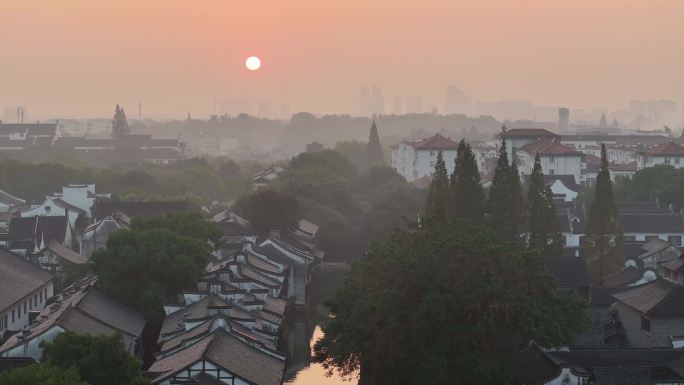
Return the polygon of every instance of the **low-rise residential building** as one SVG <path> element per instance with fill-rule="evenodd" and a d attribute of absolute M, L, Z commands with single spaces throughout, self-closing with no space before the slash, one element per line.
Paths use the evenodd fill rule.
<path fill-rule="evenodd" d="M 279 174 L 283 172 L 284 168 L 280 166 L 272 166 L 254 175 L 253 180 L 253 186 L 254 190 L 261 188 L 269 184 L 277 178 Z"/>
<path fill-rule="evenodd" d="M 516 160 L 521 177 L 531 175 L 535 158 L 538 154 L 544 175 L 573 175 L 576 184 L 583 184 L 585 177 L 584 173 L 586 168 L 584 160 L 584 154 L 567 146 L 562 144 L 558 141 L 540 140 L 528 143 L 517 149 L 513 156 Z"/>
<path fill-rule="evenodd" d="M 48 243 L 54 240 L 70 249 L 72 245 L 72 231 L 66 216 L 35 216 L 33 217 L 15 217 L 10 220 L 9 231 L 5 247 L 15 252 L 23 255 L 36 253 L 45 248 Z"/>
<path fill-rule="evenodd" d="M 54 294 L 54 275 L 27 261 L 22 257 L 0 248 L 0 340 L 11 333 L 20 331 L 29 324 L 30 318 L 43 309 L 46 303 Z"/>
<path fill-rule="evenodd" d="M 126 230 L 130 228 L 131 220 L 128 216 L 119 211 L 115 211 L 101 219 L 94 222 L 83 229 L 76 237 L 79 245 L 80 254 L 86 257 L 90 257 L 94 251 L 106 247 L 107 240 L 112 233 L 119 230 Z"/>
<path fill-rule="evenodd" d="M 55 240 L 51 240 L 45 247 L 37 253 L 28 255 L 29 261 L 55 274 L 61 283 L 85 274 L 87 269 L 88 259 L 80 254 L 66 247 Z"/>
<path fill-rule="evenodd" d="M 434 172 L 436 160 L 439 152 L 442 152 L 442 156 L 448 173 L 451 174 L 454 168 L 458 143 L 450 139 L 439 134 L 437 134 L 432 137 L 421 140 L 411 140 L 402 142 L 393 146 L 391 156 L 391 166 L 409 182 L 428 176 L 431 176 Z"/>
<path fill-rule="evenodd" d="M 671 336 L 679 336 L 684 335 L 684 287 L 665 279 L 658 279 L 612 295 L 616 301 L 616 308 L 630 345 L 637 348 L 672 347 Z"/>
<path fill-rule="evenodd" d="M 285 364 L 285 357 L 276 352 L 257 345 L 238 334 L 226 331 L 228 327 L 223 319 L 218 318 L 206 328 L 209 332 L 202 333 L 197 337 L 159 353 L 157 359 L 148 370 L 152 378 L 152 384 L 168 385 L 183 383 L 209 383 L 232 384 L 281 385 Z"/>
<path fill-rule="evenodd" d="M 513 154 L 515 154 L 517 150 L 527 145 L 527 144 L 539 141 L 553 142 L 555 141 L 559 143 L 561 136 L 545 129 L 535 128 L 515 128 L 502 131 L 502 132 L 499 136 L 503 136 L 506 140 L 507 152 L 512 163 L 513 160 Z"/>
<path fill-rule="evenodd" d="M 54 303 L 44 309 L 29 327 L 11 337 L 0 346 L 0 357 L 30 357 L 38 361 L 42 353 L 41 342 L 46 341 L 52 341 L 59 334 L 65 331 L 69 331 L 80 334 L 109 335 L 117 333 L 121 335 L 125 347 L 131 354 L 140 356 L 142 352 L 141 340 L 142 332 L 146 322 L 143 316 L 135 310 L 116 300 L 94 287 L 94 278 L 91 277 L 63 291 Z"/>
<path fill-rule="evenodd" d="M 672 141 L 668 141 L 647 148 L 638 153 L 638 167 L 641 169 L 658 165 L 670 165 L 676 168 L 684 168 L 684 147 L 681 145 Z"/>

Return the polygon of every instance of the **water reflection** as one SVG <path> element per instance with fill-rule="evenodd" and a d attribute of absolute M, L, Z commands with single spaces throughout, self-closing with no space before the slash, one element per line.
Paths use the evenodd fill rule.
<path fill-rule="evenodd" d="M 345 273 L 336 271 L 330 272 L 318 271 L 310 285 L 311 298 L 308 312 L 291 316 L 288 325 L 287 343 L 288 361 L 288 366 L 286 370 L 284 383 L 295 385 L 356 385 L 358 381 L 354 378 L 341 378 L 337 376 L 329 377 L 325 376 L 325 370 L 320 364 L 312 364 L 310 359 L 314 344 L 324 335 L 320 325 L 327 319 L 328 309 L 322 304 L 328 299 L 332 297 L 336 289 L 341 283 Z"/>

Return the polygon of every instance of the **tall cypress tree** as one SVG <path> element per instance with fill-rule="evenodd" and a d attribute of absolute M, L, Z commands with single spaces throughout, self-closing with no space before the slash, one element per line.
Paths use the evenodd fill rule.
<path fill-rule="evenodd" d="M 532 250 L 534 250 L 545 256 L 560 256 L 562 252 L 562 241 L 559 224 L 555 213 L 556 209 L 553 200 L 553 195 L 549 186 L 545 183 L 539 156 L 538 153 L 535 157 L 533 169 L 530 178 L 527 195 L 527 220 L 529 237 L 528 238 L 528 247 Z"/>
<path fill-rule="evenodd" d="M 113 118 L 111 136 L 115 137 L 130 133 L 130 131 L 125 113 L 123 107 L 120 107 L 117 103 L 115 111 L 115 114 Z"/>
<path fill-rule="evenodd" d="M 371 126 L 369 135 L 369 139 L 366 150 L 366 158 L 369 168 L 377 166 L 381 166 L 385 164 L 385 161 L 380 143 L 378 130 L 375 121 L 373 121 Z"/>
<path fill-rule="evenodd" d="M 521 223 L 522 217 L 523 203 L 518 171 L 515 161 L 512 166 L 509 160 L 506 145 L 505 135 L 502 135 L 502 142 L 499 149 L 499 155 L 491 187 L 489 192 L 488 209 L 490 217 L 490 224 L 492 229 L 503 241 L 512 242 L 519 242 L 522 230 Z"/>
<path fill-rule="evenodd" d="M 476 223 L 481 221 L 483 217 L 484 207 L 484 195 L 483 190 L 480 184 L 480 177 L 476 160 L 471 147 L 463 138 L 459 143 L 455 165 L 451 178 L 452 213 L 457 218 L 461 218 Z"/>
<path fill-rule="evenodd" d="M 426 218 L 437 221 L 441 221 L 445 219 L 448 205 L 449 193 L 449 184 L 448 173 L 443 159 L 443 155 L 441 151 L 439 151 L 435 165 L 435 170 L 428 194 L 426 205 Z"/>
<path fill-rule="evenodd" d="M 614 200 L 605 145 L 602 143 L 601 154 L 601 164 L 597 178 L 594 199 L 590 207 L 586 230 L 586 235 L 583 250 L 583 254 L 587 262 L 590 273 L 599 284 L 603 283 L 605 277 L 622 269 L 624 265 L 624 258 L 621 248 L 622 231 L 618 222 L 617 207 Z"/>

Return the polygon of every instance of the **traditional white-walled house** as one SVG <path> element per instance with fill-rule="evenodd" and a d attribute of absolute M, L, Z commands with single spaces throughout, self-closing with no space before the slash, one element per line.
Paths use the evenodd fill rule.
<path fill-rule="evenodd" d="M 142 354 L 140 340 L 145 323 L 144 317 L 136 311 L 124 304 L 108 296 L 93 286 L 95 280 L 91 278 L 78 285 L 67 289 L 60 295 L 57 301 L 43 310 L 34 324 L 9 338 L 0 348 L 0 357 L 31 357 L 36 360 L 40 359 L 42 352 L 40 345 L 43 341 L 52 341 L 59 334 L 65 331 L 69 331 L 80 334 L 96 334 L 109 335 L 119 332 L 122 337 L 124 345 L 131 354 L 136 355 Z"/>
<path fill-rule="evenodd" d="M 182 383 L 214 383 L 244 385 L 281 385 L 285 366 L 285 357 L 276 352 L 265 348 L 259 347 L 241 336 L 225 330 L 229 326 L 220 324 L 223 320 L 219 318 L 212 322 L 207 332 L 172 350 L 165 352 L 160 352 L 157 360 L 148 370 L 151 375 L 153 384 L 168 385 Z"/>
<path fill-rule="evenodd" d="M 111 234 L 118 230 L 125 230 L 130 228 L 131 221 L 129 217 L 118 211 L 116 211 L 100 220 L 96 221 L 83 229 L 76 237 L 79 245 L 81 255 L 89 258 L 94 251 L 105 247 L 108 239 Z"/>
<path fill-rule="evenodd" d="M 502 132 L 499 136 L 505 136 L 508 156 L 511 162 L 513 161 L 513 156 L 516 152 L 519 149 L 530 143 L 541 141 L 553 142 L 554 141 L 559 142 L 561 137 L 561 136 L 545 129 L 531 128 L 518 128 L 514 129 L 509 129 Z"/>
<path fill-rule="evenodd" d="M 5 337 L 7 332 L 18 332 L 28 325 L 32 314 L 42 311 L 47 300 L 54 295 L 54 275 L 25 260 L 20 256 L 0 248 L 0 341 Z"/>
<path fill-rule="evenodd" d="M 541 140 L 528 143 L 516 150 L 514 157 L 516 159 L 521 178 L 531 174 L 534 164 L 535 155 L 539 155 L 542 168 L 544 175 L 573 175 L 576 184 L 580 184 L 584 182 L 586 165 L 584 161 L 584 154 L 569 147 L 564 145 L 557 141 Z"/>
<path fill-rule="evenodd" d="M 70 204 L 58 197 L 47 197 L 42 203 L 36 204 L 31 204 L 30 208 L 20 213 L 21 217 L 29 218 L 39 216 L 64 216 L 68 217 L 69 225 L 72 230 L 76 228 L 76 223 L 81 216 L 85 217 L 86 211 Z"/>
<path fill-rule="evenodd" d="M 645 212 L 639 213 L 621 212 L 618 210 L 618 219 L 623 231 L 623 239 L 626 241 L 647 241 L 658 238 L 675 246 L 682 246 L 682 240 L 684 237 L 684 219 L 681 213 L 663 212 Z"/>
<path fill-rule="evenodd" d="M 284 171 L 284 168 L 279 166 L 272 166 L 254 175 L 253 180 L 253 185 L 254 191 L 269 184 L 278 177 L 278 175 Z"/>
<path fill-rule="evenodd" d="M 669 141 L 653 146 L 647 148 L 638 154 L 638 168 L 643 169 L 648 167 L 652 167 L 656 165 L 670 165 L 676 168 L 684 168 L 684 148 L 682 145 L 678 144 L 673 141 Z"/>
<path fill-rule="evenodd" d="M 54 240 L 68 248 L 72 247 L 72 233 L 66 216 L 35 216 L 33 217 L 15 217 L 11 219 L 6 248 L 23 255 L 37 253 L 45 248 L 48 243 Z"/>
<path fill-rule="evenodd" d="M 549 185 L 555 199 L 562 199 L 566 202 L 573 202 L 577 197 L 582 188 L 581 186 L 577 184 L 573 175 L 544 175 L 544 180 L 547 185 Z"/>
<path fill-rule="evenodd" d="M 17 207 L 23 206 L 26 202 L 24 200 L 14 196 L 0 189 L 0 212 L 8 212 Z"/>
<path fill-rule="evenodd" d="M 436 136 L 421 140 L 404 141 L 392 147 L 391 162 L 392 167 L 409 182 L 428 176 L 433 175 L 438 153 L 441 151 L 447 170 L 450 175 L 453 171 L 458 143 L 450 139 L 439 134 L 434 135 Z"/>
<path fill-rule="evenodd" d="M 640 348 L 672 347 L 671 336 L 679 336 L 684 335 L 684 287 L 665 279 L 658 279 L 630 289 L 613 294 L 616 301 L 616 307 L 631 347 Z"/>
<path fill-rule="evenodd" d="M 67 278 L 74 277 L 84 272 L 84 268 L 89 259 L 66 247 L 55 240 L 51 240 L 45 247 L 37 253 L 29 255 L 28 258 L 32 263 L 36 264 L 42 268 L 51 272 L 56 275 L 59 279 L 63 281 Z"/>
<path fill-rule="evenodd" d="M 672 384 L 684 384 L 684 371 L 681 366 L 684 355 L 684 349 L 663 348 L 653 349 L 626 349 L 604 348 L 562 349 L 545 351 L 532 343 L 527 347 L 514 354 L 513 358 L 518 382 L 523 385 L 564 385 L 587 384 L 597 385 L 620 384 Z"/>

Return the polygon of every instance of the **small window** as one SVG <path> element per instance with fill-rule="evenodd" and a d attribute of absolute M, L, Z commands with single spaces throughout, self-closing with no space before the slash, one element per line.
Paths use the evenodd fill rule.
<path fill-rule="evenodd" d="M 549 163 L 555 163 L 555 158 L 554 156 L 550 156 L 549 159 Z"/>
<path fill-rule="evenodd" d="M 676 164 L 680 164 L 680 159 L 681 158 L 677 157 L 675 158 L 674 159 L 674 163 Z"/>
<path fill-rule="evenodd" d="M 623 239 L 623 241 L 630 242 L 635 242 L 636 240 L 636 236 L 624 236 Z"/>
<path fill-rule="evenodd" d="M 682 237 L 680 236 L 668 236 L 668 242 L 674 246 L 682 246 Z"/>
<path fill-rule="evenodd" d="M 650 320 L 642 316 L 641 319 L 641 330 L 645 332 L 650 333 L 651 329 Z"/>
<path fill-rule="evenodd" d="M 668 158 L 666 157 L 664 161 L 666 165 L 667 164 L 670 164 L 671 162 L 670 158 Z"/>
<path fill-rule="evenodd" d="M 15 321 L 15 310 L 12 310 L 12 316 L 11 318 L 13 324 Z"/>
<path fill-rule="evenodd" d="M 27 305 L 26 300 L 23 305 L 23 313 L 26 314 L 27 312 Z"/>
<path fill-rule="evenodd" d="M 552 169 L 549 170 L 549 175 L 554 175 L 555 171 Z"/>
<path fill-rule="evenodd" d="M 655 240 L 653 239 L 658 239 L 659 237 L 655 235 L 647 235 L 646 237 L 645 235 L 645 240 L 648 241 Z"/>

